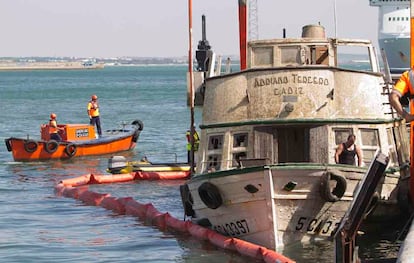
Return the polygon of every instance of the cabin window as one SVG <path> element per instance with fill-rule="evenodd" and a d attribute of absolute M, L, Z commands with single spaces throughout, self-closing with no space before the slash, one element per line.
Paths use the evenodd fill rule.
<path fill-rule="evenodd" d="M 300 50 L 300 46 L 291 46 L 287 47 L 280 47 L 281 55 L 281 63 L 282 65 L 297 64 L 298 62 L 298 53 Z"/>
<path fill-rule="evenodd" d="M 335 144 L 338 145 L 347 141 L 349 135 L 352 134 L 353 134 L 353 132 L 351 128 L 347 129 L 334 129 L 335 139 Z"/>
<path fill-rule="evenodd" d="M 207 156 L 207 167 L 206 167 L 208 171 L 215 171 L 220 170 L 221 163 L 222 157 L 222 153 L 224 137 L 223 135 L 212 135 L 210 136 L 209 136 Z"/>
<path fill-rule="evenodd" d="M 247 156 L 248 137 L 248 133 L 238 133 L 233 135 L 232 159 L 232 167 L 236 167 L 240 166 L 240 159 L 245 159 Z"/>
<path fill-rule="evenodd" d="M 234 134 L 233 139 L 233 148 L 242 147 L 247 147 L 248 139 L 248 134 L 246 133 L 241 133 L 239 134 Z"/>
<path fill-rule="evenodd" d="M 265 47 L 256 47 L 258 48 L 253 48 L 252 52 L 253 54 L 253 66 L 272 66 L 273 64 L 273 48 Z"/>
<path fill-rule="evenodd" d="M 361 139 L 361 148 L 363 157 L 363 161 L 365 164 L 369 164 L 375 156 L 375 154 L 378 148 L 380 148 L 378 130 L 376 129 L 360 129 Z"/>
<path fill-rule="evenodd" d="M 207 165 L 207 170 L 210 172 L 212 172 L 220 170 L 221 160 L 221 155 L 217 154 L 212 154 L 208 156 Z"/>
<path fill-rule="evenodd" d="M 224 136 L 222 135 L 214 135 L 209 137 L 209 141 L 208 150 L 211 150 L 222 149 L 223 145 L 223 140 Z"/>
<path fill-rule="evenodd" d="M 337 47 L 338 58 L 337 59 L 337 66 L 341 68 L 353 70 L 358 70 L 362 71 L 373 72 L 373 66 L 371 63 L 370 55 L 368 47 L 364 46 L 347 46 L 343 45 Z"/>

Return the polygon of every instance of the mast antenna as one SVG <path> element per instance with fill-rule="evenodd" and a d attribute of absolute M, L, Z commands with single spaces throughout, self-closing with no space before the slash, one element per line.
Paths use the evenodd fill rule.
<path fill-rule="evenodd" d="M 336 39 L 337 37 L 337 24 L 336 9 L 336 0 L 334 0 L 334 5 L 333 3 L 334 11 L 334 33 Z"/>
<path fill-rule="evenodd" d="M 249 40 L 256 40 L 259 38 L 258 25 L 258 13 L 257 0 L 249 0 L 248 13 L 249 18 L 248 29 Z"/>

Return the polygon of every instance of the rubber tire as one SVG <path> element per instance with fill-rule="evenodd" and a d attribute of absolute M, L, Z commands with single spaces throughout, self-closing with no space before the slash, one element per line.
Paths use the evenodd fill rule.
<path fill-rule="evenodd" d="M 329 202 L 334 202 L 338 201 L 344 196 L 347 186 L 346 177 L 345 179 L 342 175 L 338 175 L 330 172 L 326 172 L 321 176 L 320 191 L 322 198 Z M 329 182 L 330 180 L 334 180 L 337 184 L 333 190 L 331 190 Z"/>
<path fill-rule="evenodd" d="M 214 184 L 207 182 L 203 182 L 198 189 L 198 192 L 200 197 L 203 202 L 208 208 L 215 209 L 219 208 L 223 203 L 223 202 L 219 189 Z"/>
<path fill-rule="evenodd" d="M 195 216 L 195 212 L 192 207 L 193 203 L 193 199 L 191 194 L 189 190 L 189 188 L 187 184 L 183 184 L 185 185 L 180 185 L 179 189 L 180 189 L 181 198 L 184 210 L 186 216 L 190 216 L 191 217 Z"/>
<path fill-rule="evenodd" d="M 55 152 L 58 148 L 59 147 L 59 143 L 55 140 L 50 140 L 46 142 L 45 142 L 44 146 L 44 150 L 48 153 L 50 153 L 50 154 Z"/>
<path fill-rule="evenodd" d="M 26 140 L 24 144 L 24 148 L 26 152 L 31 153 L 35 152 L 36 151 L 38 147 L 38 143 L 36 141 L 32 140 Z"/>
<path fill-rule="evenodd" d="M 138 126 L 138 130 L 141 131 L 143 130 L 144 126 L 143 122 L 140 120 L 135 120 L 130 124 L 133 125 Z"/>
<path fill-rule="evenodd" d="M 65 149 L 65 153 L 70 157 L 72 157 L 76 154 L 77 148 L 77 146 L 75 144 L 71 143 L 67 145 L 66 145 Z"/>

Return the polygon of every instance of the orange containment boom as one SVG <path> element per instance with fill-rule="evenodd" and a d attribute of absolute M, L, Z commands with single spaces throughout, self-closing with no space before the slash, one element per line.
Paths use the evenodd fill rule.
<path fill-rule="evenodd" d="M 63 180 L 55 186 L 55 191 L 56 195 L 74 198 L 80 200 L 88 205 L 100 206 L 120 214 L 135 216 L 144 221 L 157 227 L 161 230 L 173 229 L 182 232 L 189 233 L 193 236 L 199 239 L 208 241 L 214 245 L 221 248 L 237 252 L 243 255 L 262 260 L 265 262 L 291 263 L 296 262 L 272 250 L 235 238 L 224 236 L 214 231 L 196 224 L 194 224 L 190 221 L 184 221 L 175 218 L 168 213 L 160 213 L 151 203 L 147 204 L 140 203 L 129 197 L 119 198 L 113 197 L 108 193 L 103 194 L 90 191 L 87 185 L 93 183 L 124 182 L 134 180 L 130 174 L 112 175 L 98 176 L 90 174 L 74 178 Z"/>

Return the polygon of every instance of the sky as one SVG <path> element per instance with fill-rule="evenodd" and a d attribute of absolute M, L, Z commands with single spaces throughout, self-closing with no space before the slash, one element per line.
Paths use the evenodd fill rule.
<path fill-rule="evenodd" d="M 14 0 L 0 0 L 0 26 L 1 30 L 0 57 L 52 56 L 109 58 L 114 57 L 174 57 L 187 56 L 189 48 L 189 37 L 188 0 Z M 281 38 L 284 27 L 288 37 L 300 37 L 303 25 L 320 24 L 325 27 L 327 37 L 369 39 L 377 46 L 378 8 L 369 6 L 369 0 L 316 0 L 290 0 L 286 1 L 270 0 L 257 0 L 258 34 L 259 38 Z M 213 51 L 222 55 L 238 55 L 238 0 L 193 0 L 192 43 L 194 51 L 202 35 L 201 24 L 201 15 L 206 15 L 206 34 Z"/>

